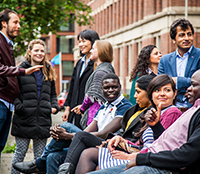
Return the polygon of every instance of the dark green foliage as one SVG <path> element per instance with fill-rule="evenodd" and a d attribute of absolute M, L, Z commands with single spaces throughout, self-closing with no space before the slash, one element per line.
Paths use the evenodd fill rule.
<path fill-rule="evenodd" d="M 15 49 L 16 56 L 21 55 L 25 53 L 27 43 L 33 39 L 38 37 L 38 35 L 47 34 L 51 31 L 54 35 L 59 30 L 62 25 L 67 26 L 68 20 L 75 21 L 80 25 L 89 25 L 93 18 L 90 16 L 91 8 L 78 0 L 21 0 L 4 0 L 0 4 L 0 11 L 6 8 L 9 8 L 16 11 L 20 15 L 21 27 L 19 36 L 14 40 L 15 44 L 16 42 Z M 72 12 L 74 14 L 72 19 L 71 16 Z"/>

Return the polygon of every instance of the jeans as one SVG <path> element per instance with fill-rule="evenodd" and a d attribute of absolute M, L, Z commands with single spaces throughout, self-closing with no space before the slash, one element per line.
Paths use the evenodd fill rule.
<path fill-rule="evenodd" d="M 12 113 L 4 104 L 3 102 L 0 102 L 0 154 L 4 148 L 4 147 L 6 143 L 9 132 L 10 126 L 11 121 Z"/>
<path fill-rule="evenodd" d="M 62 164 L 66 156 L 67 151 L 69 146 L 71 142 L 71 140 L 58 140 L 52 139 L 48 145 L 46 146 L 42 155 L 40 158 L 42 160 L 46 160 L 46 164 L 47 174 L 53 173 L 57 173 L 59 165 Z M 68 122 L 65 122 L 61 124 L 60 127 L 62 127 L 69 133 L 76 133 L 82 130 L 77 127 L 74 125 Z"/>
<path fill-rule="evenodd" d="M 49 174 L 54 174 L 58 172 L 58 169 L 61 164 L 65 162 L 64 161 L 66 157 L 68 149 L 69 148 L 65 148 L 64 150 L 51 153 L 47 156 L 46 163 L 46 173 Z"/>
<path fill-rule="evenodd" d="M 124 170 L 126 166 L 126 164 L 123 164 L 121 165 L 109 168 L 103 169 L 105 170 L 100 170 L 92 172 L 87 173 L 90 174 L 179 174 L 179 172 L 175 171 L 164 170 L 160 169 L 147 166 L 136 166 L 129 169 L 125 171 Z"/>

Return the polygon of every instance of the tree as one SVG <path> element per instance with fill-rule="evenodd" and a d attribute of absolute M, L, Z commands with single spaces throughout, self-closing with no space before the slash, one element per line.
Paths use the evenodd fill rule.
<path fill-rule="evenodd" d="M 15 40 L 15 51 L 16 55 L 21 55 L 25 53 L 27 45 L 31 40 L 35 39 L 38 35 L 47 34 L 51 32 L 54 34 L 60 30 L 60 26 L 66 26 L 68 20 L 72 21 L 76 21 L 80 25 L 88 25 L 92 22 L 92 17 L 90 16 L 91 8 L 82 2 L 78 0 L 4 0 L 0 5 L 0 11 L 6 8 L 9 8 L 16 11 L 20 15 L 21 27 L 19 35 Z M 73 16 L 70 14 L 75 14 Z"/>

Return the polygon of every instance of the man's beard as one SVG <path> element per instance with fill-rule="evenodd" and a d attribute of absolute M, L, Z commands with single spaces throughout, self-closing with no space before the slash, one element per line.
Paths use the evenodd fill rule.
<path fill-rule="evenodd" d="M 7 32 L 8 37 L 12 39 L 17 38 L 15 37 L 18 37 L 13 34 L 14 32 L 14 30 L 10 30 L 8 26 L 6 33 Z"/>

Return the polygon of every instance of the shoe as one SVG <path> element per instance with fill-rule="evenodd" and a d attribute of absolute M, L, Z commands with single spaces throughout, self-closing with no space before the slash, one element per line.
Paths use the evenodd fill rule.
<path fill-rule="evenodd" d="M 74 174 L 75 170 L 75 168 L 73 164 L 69 163 L 63 163 L 63 164 L 59 166 L 58 173 L 59 174 Z"/>
<path fill-rule="evenodd" d="M 38 173 L 42 174 L 46 172 L 44 171 L 42 171 L 37 168 L 36 162 L 34 159 L 33 161 L 21 162 L 17 162 L 12 164 L 13 168 L 23 173 L 29 174 L 32 173 Z"/>

